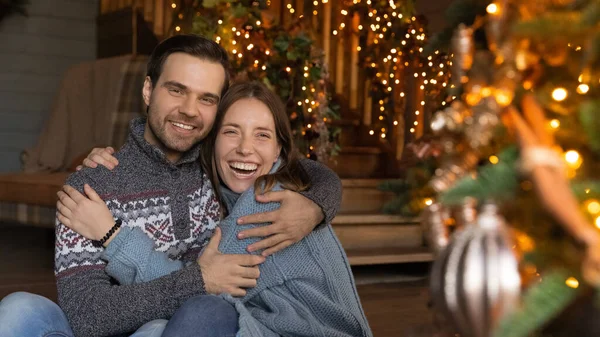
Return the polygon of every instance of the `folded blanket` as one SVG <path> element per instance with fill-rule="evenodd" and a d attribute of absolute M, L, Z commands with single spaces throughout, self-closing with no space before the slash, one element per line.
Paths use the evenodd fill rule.
<path fill-rule="evenodd" d="M 24 151 L 23 160 L 23 168 L 25 172 L 54 171 L 65 170 L 72 162 L 76 158 L 86 153 L 93 147 L 111 145 L 113 130 L 114 114 L 119 108 L 124 79 L 128 72 L 128 68 L 133 59 L 131 55 L 123 56 L 92 61 L 79 64 L 69 68 L 62 80 L 49 117 L 35 147 Z M 141 85 L 137 89 L 137 98 L 141 100 Z M 138 76 L 144 76 L 143 71 Z"/>

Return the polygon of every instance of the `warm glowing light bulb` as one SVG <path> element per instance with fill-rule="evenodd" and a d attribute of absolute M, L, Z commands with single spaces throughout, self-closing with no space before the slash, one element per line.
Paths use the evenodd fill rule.
<path fill-rule="evenodd" d="M 579 287 L 579 282 L 576 278 L 572 277 L 569 277 L 565 282 L 565 283 L 567 286 L 575 289 Z"/>
<path fill-rule="evenodd" d="M 568 150 L 564 155 L 564 157 L 570 168 L 576 169 L 580 167 L 583 161 L 580 155 L 577 151 L 573 150 Z"/>
<path fill-rule="evenodd" d="M 599 230 L 600 228 L 600 216 L 598 217 L 596 217 L 595 221 L 595 225 Z"/>
<path fill-rule="evenodd" d="M 580 94 L 586 94 L 589 90 L 589 86 L 586 84 L 580 84 L 577 88 L 577 92 Z"/>
<path fill-rule="evenodd" d="M 498 8 L 497 4 L 493 3 L 492 3 L 488 5 L 486 9 L 487 13 L 492 14 L 496 14 L 498 12 Z"/>
<path fill-rule="evenodd" d="M 556 129 L 560 127 L 560 121 L 557 119 L 552 119 L 550 122 L 550 126 L 554 129 Z"/>
<path fill-rule="evenodd" d="M 177 4 L 176 3 L 172 3 L 171 6 L 174 10 L 177 6 Z"/>
<path fill-rule="evenodd" d="M 424 202 L 424 203 L 428 206 L 432 205 L 433 201 L 431 198 L 426 198 Z"/>
<path fill-rule="evenodd" d="M 586 200 L 585 206 L 588 212 L 591 214 L 595 215 L 600 213 L 600 202 L 594 199 L 592 199 L 587 201 Z"/>
<path fill-rule="evenodd" d="M 555 89 L 552 92 L 552 98 L 556 101 L 562 101 L 566 99 L 568 95 L 568 93 L 566 89 L 560 87 Z"/>
<path fill-rule="evenodd" d="M 181 29 L 180 26 L 176 26 L 175 29 L 178 33 Z"/>
<path fill-rule="evenodd" d="M 370 130 L 369 133 L 370 135 L 374 135 L 374 131 L 372 130 Z"/>
<path fill-rule="evenodd" d="M 497 156 L 493 155 L 489 157 L 489 161 L 493 164 L 495 165 L 496 164 L 499 162 L 499 158 Z"/>

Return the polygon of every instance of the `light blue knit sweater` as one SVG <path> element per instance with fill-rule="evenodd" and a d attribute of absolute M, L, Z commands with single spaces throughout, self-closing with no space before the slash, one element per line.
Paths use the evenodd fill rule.
<path fill-rule="evenodd" d="M 315 230 L 299 242 L 269 257 L 260 267 L 261 275 L 255 288 L 249 289 L 246 296 L 242 298 L 223 296 L 235 306 L 239 314 L 239 336 L 246 337 L 293 336 L 321 336 L 325 337 L 348 336 L 373 336 L 360 303 L 348 260 L 330 224 Z M 153 241 L 137 229 L 124 227 L 104 252 L 104 258 L 109 262 L 105 270 L 122 284 L 145 282 L 183 268 L 182 262 L 168 259 L 165 254 L 154 250 Z M 240 226 L 235 223 L 240 216 L 275 210 L 279 207 L 278 203 L 257 203 L 253 187 L 239 196 L 228 190 L 223 190 L 230 215 L 219 224 L 223 234 L 219 249 L 224 254 L 247 254 L 246 247 L 260 238 L 237 240 L 237 233 L 246 228 L 262 226 L 266 224 Z M 282 190 L 278 184 L 273 190 Z"/>

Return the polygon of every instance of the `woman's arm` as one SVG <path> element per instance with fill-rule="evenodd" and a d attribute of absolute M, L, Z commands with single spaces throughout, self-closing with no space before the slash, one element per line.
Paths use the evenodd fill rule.
<path fill-rule="evenodd" d="M 147 282 L 183 269 L 184 265 L 182 261 L 174 260 L 169 259 L 165 252 L 155 251 L 153 242 L 140 228 L 124 227 L 106 248 L 100 257 L 107 261 L 106 272 L 121 284 L 131 284 Z"/>

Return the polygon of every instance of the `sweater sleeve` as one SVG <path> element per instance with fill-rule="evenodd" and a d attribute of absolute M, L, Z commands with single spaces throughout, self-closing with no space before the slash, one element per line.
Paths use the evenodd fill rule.
<path fill-rule="evenodd" d="M 163 252 L 156 251 L 154 248 L 154 242 L 138 228 L 123 227 L 102 253 L 102 258 L 107 261 L 106 270 L 107 274 L 114 277 L 121 285 L 147 282 L 169 274 L 182 269 L 184 266 L 181 261 L 172 260 Z"/>
<path fill-rule="evenodd" d="M 145 283 L 126 285 L 117 284 L 105 271 L 106 264 L 101 258 L 102 250 L 83 237 L 65 226 L 57 220 L 55 251 L 55 272 L 57 281 L 58 301 L 66 315 L 76 336 L 105 336 L 131 333 L 147 322 L 156 319 L 168 319 L 189 298 L 206 293 L 201 272 L 197 264 L 192 264 L 176 272 Z M 68 179 L 67 183 L 82 192 L 84 183 L 89 183 L 98 193 L 103 193 L 102 186 L 86 175 L 85 169 L 74 174 Z"/>
<path fill-rule="evenodd" d="M 277 202 L 261 203 L 256 200 L 254 194 L 254 187 L 251 187 L 240 196 L 227 217 L 221 220 L 219 226 L 222 232 L 222 237 L 219 247 L 219 251 L 224 254 L 249 254 L 247 250 L 247 246 L 263 239 L 259 237 L 254 237 L 242 239 L 237 238 L 238 233 L 249 228 L 255 228 L 267 225 L 267 223 L 251 224 L 240 226 L 237 225 L 237 218 L 252 214 L 272 211 L 278 209 L 281 204 Z M 273 187 L 273 191 L 282 191 L 281 185 L 277 184 Z M 260 254 L 262 251 L 256 251 L 251 254 Z"/>
<path fill-rule="evenodd" d="M 325 217 L 322 223 L 330 223 L 336 215 L 341 205 L 342 193 L 342 188 L 341 181 L 337 175 L 337 174 L 323 164 L 319 162 L 307 159 L 303 159 L 300 163 L 311 179 L 311 187 L 307 190 L 300 193 L 304 196 L 316 203 L 322 210 Z"/>

